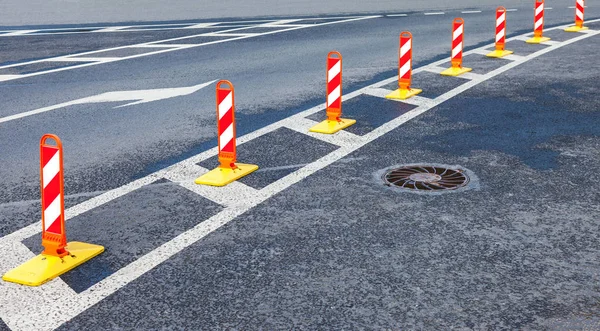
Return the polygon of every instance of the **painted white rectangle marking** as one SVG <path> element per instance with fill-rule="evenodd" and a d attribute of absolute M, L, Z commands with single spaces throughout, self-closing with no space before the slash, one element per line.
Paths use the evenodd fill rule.
<path fill-rule="evenodd" d="M 405 17 L 409 15 L 406 14 L 389 14 L 385 16 L 389 17 Z"/>
<path fill-rule="evenodd" d="M 479 10 L 474 10 L 472 11 L 463 11 L 460 13 L 467 14 L 480 13 L 483 11 Z"/>
<path fill-rule="evenodd" d="M 428 12 L 426 13 L 423 14 L 427 16 L 432 15 L 443 15 L 446 13 L 444 12 Z"/>

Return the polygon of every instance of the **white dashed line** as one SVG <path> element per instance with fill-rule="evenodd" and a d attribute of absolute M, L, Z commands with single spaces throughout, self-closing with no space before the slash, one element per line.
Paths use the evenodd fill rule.
<path fill-rule="evenodd" d="M 507 12 L 511 12 L 518 11 L 518 9 L 506 9 Z"/>
<path fill-rule="evenodd" d="M 222 201 L 226 208 L 203 222 L 200 216 L 197 225 L 153 250 L 77 295 L 62 279 L 57 278 L 41 287 L 33 288 L 0 281 L 0 317 L 10 328 L 22 329 L 50 330 L 59 326 L 143 275 L 181 251 L 264 201 L 326 167 L 438 105 L 483 82 L 542 55 L 587 38 L 598 35 L 600 31 L 593 30 L 567 41 L 557 43 L 529 55 L 524 56 L 486 74 L 464 76 L 466 83 L 434 99 L 414 98 L 419 106 L 362 136 L 345 133 L 324 138 L 340 147 L 336 150 L 259 190 L 237 183 L 231 187 L 241 190 L 241 198 L 227 205 L 231 188 L 197 187 L 190 186 L 194 178 L 207 170 L 195 164 L 217 155 L 217 147 L 213 148 L 119 188 L 107 192 L 66 210 L 66 218 L 69 219 L 95 208 L 162 178 L 170 178 L 190 190 L 215 201 Z M 22 244 L 22 240 L 40 232 L 40 224 L 33 224 L 0 239 L 0 251 L 12 253 L 4 255 L 0 270 L 1 274 L 32 257 L 33 253 Z M 324 103 L 238 138 L 238 146 L 283 127 L 308 134 L 308 126 L 314 122 L 305 117 L 325 109 Z M 398 80 L 397 75 L 343 96 L 345 101 L 364 94 L 381 95 L 387 90 L 380 88 Z M 414 73 L 432 69 L 436 70 L 449 61 L 444 59 L 421 68 L 415 69 Z M 494 45 L 490 44 L 479 48 L 477 52 L 469 51 L 464 54 L 476 54 Z M 561 26 L 547 30 L 562 29 L 567 26 Z"/>
<path fill-rule="evenodd" d="M 406 14 L 389 14 L 385 16 L 389 17 L 405 17 L 409 15 Z"/>
<path fill-rule="evenodd" d="M 427 12 L 429 13 L 424 13 L 424 15 L 443 15 L 446 13 L 444 12 Z"/>
<path fill-rule="evenodd" d="M 467 14 L 479 13 L 483 12 L 479 10 L 475 10 L 473 11 L 463 11 L 460 13 Z"/>

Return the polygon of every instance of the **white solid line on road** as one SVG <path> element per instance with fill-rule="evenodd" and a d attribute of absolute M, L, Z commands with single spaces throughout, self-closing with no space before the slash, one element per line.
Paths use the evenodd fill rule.
<path fill-rule="evenodd" d="M 109 27 L 97 30 L 92 31 L 94 32 L 114 32 L 125 29 L 132 28 L 132 26 L 115 26 L 113 27 Z"/>
<path fill-rule="evenodd" d="M 426 12 L 428 13 L 424 13 L 424 15 L 443 15 L 446 13 L 444 12 Z"/>
<path fill-rule="evenodd" d="M 518 11 L 518 9 L 506 9 L 507 12 L 511 12 Z"/>
<path fill-rule="evenodd" d="M 5 33 L 0 35 L 0 37 L 12 36 L 16 36 L 25 35 L 31 33 L 33 33 L 38 31 L 40 30 L 18 30 L 20 31 L 16 31 Z"/>
<path fill-rule="evenodd" d="M 237 205 L 227 208 L 205 221 L 198 220 L 198 225 L 184 232 L 77 295 L 62 295 L 62 287 L 66 285 L 60 277 L 39 288 L 28 288 L 0 281 L 0 317 L 10 328 L 47 330 L 54 329 L 120 289 L 217 229 L 271 197 L 346 156 L 367 144 L 438 105 L 475 86 L 526 62 L 570 44 L 600 34 L 600 31 L 593 31 L 538 51 L 471 80 L 433 100 L 430 105 L 418 107 L 386 123 L 363 136 L 357 136 L 356 140 L 311 163 L 267 186 Z M 105 193 L 66 210 L 66 218 L 70 219 L 133 191 L 156 180 L 164 178 L 167 173 L 174 178 L 192 181 L 195 176 L 194 171 L 190 172 L 186 167 L 218 155 L 215 147 L 124 186 Z M 4 237 L 0 238 L 0 250 L 10 252 L 0 265 L 0 273 L 18 265 L 33 255 L 20 241 L 41 231 L 38 224 L 33 224 Z M 298 130 L 298 121 L 325 108 L 324 103 L 299 113 L 238 138 L 238 146 L 282 127 L 294 127 Z M 395 76 L 344 95 L 344 101 L 364 94 L 370 89 L 381 87 L 399 79 Z M 436 68 L 449 60 L 444 59 L 428 65 Z M 428 67 L 422 67 L 412 71 L 416 74 Z M 567 25 L 547 30 L 566 28 Z M 492 43 L 481 48 L 493 47 Z M 465 55 L 473 53 L 465 51 Z"/>
<path fill-rule="evenodd" d="M 475 10 L 473 11 L 462 11 L 461 13 L 465 14 L 480 13 L 483 11 L 479 10 Z"/>
<path fill-rule="evenodd" d="M 322 23 L 298 26 L 261 33 L 252 34 L 248 33 L 241 36 L 218 40 L 197 44 L 189 44 L 191 46 L 167 48 L 157 51 L 116 58 L 111 61 L 94 62 L 42 71 L 19 75 L 4 75 L 3 81 L 8 81 L 12 80 L 71 70 L 107 63 L 155 55 L 178 50 L 204 46 L 232 41 L 261 36 L 308 28 L 324 26 L 383 17 L 380 15 L 366 16 L 345 18 L 338 21 L 327 21 Z M 208 34 L 200 34 L 141 43 L 85 52 L 65 55 L 13 64 L 0 66 L 0 69 L 15 67 L 50 61 L 57 58 L 72 57 L 83 57 L 81 56 L 129 48 L 133 48 L 142 46 L 187 39 L 205 36 Z M 248 27 L 237 27 L 237 28 L 220 31 L 224 33 L 248 29 Z M 317 19 L 335 19 L 333 18 L 314 18 Z M 310 18 L 305 18 L 301 20 L 307 20 Z M 224 36 L 222 33 L 218 35 Z"/>
<path fill-rule="evenodd" d="M 109 62 L 118 60 L 121 58 L 115 57 L 63 57 L 59 58 L 53 58 L 46 61 L 47 62 Z"/>
<path fill-rule="evenodd" d="M 20 75 L 0 75 L 0 82 L 5 81 L 7 81 L 21 78 Z"/>
<path fill-rule="evenodd" d="M 409 15 L 406 14 L 389 14 L 385 16 L 389 17 L 405 17 Z"/>

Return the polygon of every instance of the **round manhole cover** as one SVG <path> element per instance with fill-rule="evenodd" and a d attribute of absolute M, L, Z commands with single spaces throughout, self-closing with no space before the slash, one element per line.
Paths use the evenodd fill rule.
<path fill-rule="evenodd" d="M 445 167 L 426 165 L 411 165 L 388 170 L 383 177 L 385 184 L 389 186 L 412 190 L 429 191 L 435 191 L 454 190 L 466 186 L 469 182 L 469 178 L 463 169 L 454 169 Z"/>

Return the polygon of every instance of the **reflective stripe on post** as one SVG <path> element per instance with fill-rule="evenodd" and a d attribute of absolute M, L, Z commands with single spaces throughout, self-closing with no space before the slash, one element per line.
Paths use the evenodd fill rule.
<path fill-rule="evenodd" d="M 452 66 L 458 68 L 462 67 L 463 50 L 464 34 L 464 20 L 461 18 L 456 18 L 453 22 L 452 47 L 452 57 L 451 55 Z"/>
<path fill-rule="evenodd" d="M 534 36 L 537 37 L 541 38 L 543 36 L 544 16 L 544 0 L 536 0 L 535 6 L 534 23 Z"/>
<path fill-rule="evenodd" d="M 67 245 L 66 238 L 64 214 L 64 194 L 63 155 L 62 144 L 60 140 L 56 135 L 48 134 L 41 137 L 40 146 L 41 195 L 42 209 L 42 244 L 45 248 L 43 254 L 62 257 L 68 254 L 64 247 Z M 49 139 L 54 140 L 55 145 L 46 144 Z"/>
<path fill-rule="evenodd" d="M 411 82 L 412 76 L 412 34 L 409 32 L 402 32 L 400 35 L 399 58 L 399 87 L 406 90 L 410 89 Z"/>
<path fill-rule="evenodd" d="M 498 7 L 496 13 L 496 50 L 502 51 L 505 49 L 506 37 L 506 9 L 503 7 Z"/>
<path fill-rule="evenodd" d="M 342 114 L 342 102 L 341 98 L 342 94 L 342 57 L 340 53 L 332 50 L 327 57 L 327 83 L 326 87 L 327 99 L 327 106 L 326 113 L 329 121 L 339 121 Z"/>
<path fill-rule="evenodd" d="M 235 169 L 236 155 L 236 136 L 234 106 L 235 102 L 234 95 L 234 88 L 230 81 L 222 80 L 217 83 L 216 91 L 218 142 L 218 158 L 220 163 L 220 167 L 225 168 Z"/>

